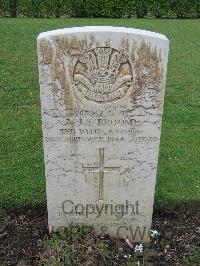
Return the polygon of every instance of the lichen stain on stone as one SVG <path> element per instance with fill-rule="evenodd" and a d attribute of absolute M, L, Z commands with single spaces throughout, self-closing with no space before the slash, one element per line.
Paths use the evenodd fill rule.
<path fill-rule="evenodd" d="M 151 44 L 145 43 L 144 41 L 139 45 L 141 46 L 137 47 L 133 46 L 131 51 L 130 56 L 135 74 L 135 88 L 133 92 L 132 98 L 135 99 L 136 96 L 142 93 L 143 88 L 147 88 L 150 86 L 157 93 L 159 93 L 163 88 L 164 72 L 161 63 L 161 53 L 162 52 L 158 51 L 157 47 L 153 48 L 152 49 Z"/>
<path fill-rule="evenodd" d="M 58 49 L 64 54 L 68 56 L 75 57 L 77 58 L 79 56 L 86 50 L 91 49 L 92 46 L 97 45 L 97 43 L 93 34 L 92 34 L 87 37 L 88 36 L 84 36 L 84 37 L 79 39 L 76 35 L 72 35 L 71 38 L 65 37 L 67 36 L 61 37 L 56 37 L 54 40 L 57 45 Z"/>
<path fill-rule="evenodd" d="M 75 128 L 76 123 L 74 113 L 75 108 L 77 108 L 80 103 L 80 100 L 77 96 L 73 90 L 73 83 L 72 76 L 74 65 L 78 58 L 84 51 L 92 48 L 98 46 L 98 43 L 95 39 L 94 35 L 85 36 L 79 40 L 74 34 L 71 38 L 65 36 L 57 37 L 52 38 L 50 42 L 48 39 L 48 47 L 45 40 L 43 41 L 42 54 L 44 54 L 43 64 L 46 64 L 48 62 L 51 72 L 52 82 L 52 92 L 54 96 L 58 94 L 59 89 L 57 85 L 59 83 L 62 90 L 63 99 L 71 119 L 71 136 L 73 140 L 74 144 L 71 152 L 72 156 L 78 156 L 78 140 L 76 139 Z"/>
<path fill-rule="evenodd" d="M 56 37 L 52 37 L 51 41 L 49 40 L 43 40 L 40 45 L 41 53 L 43 56 L 43 64 L 49 64 L 51 70 L 52 80 L 52 89 L 55 96 L 58 92 L 58 88 L 57 83 L 59 82 L 62 89 L 62 93 L 66 107 L 73 117 L 74 108 L 79 108 L 81 105 L 80 95 L 75 93 L 73 89 L 73 75 L 74 67 L 79 57 L 86 51 L 99 46 L 99 42 L 95 38 L 93 34 L 79 38 L 75 35 L 68 37 L 64 36 Z M 134 78 L 132 88 L 132 92 L 130 96 L 131 100 L 134 101 L 138 95 L 142 94 L 142 91 L 150 86 L 155 91 L 155 95 L 157 95 L 157 101 L 159 104 L 162 91 L 164 84 L 163 69 L 161 63 L 161 52 L 156 47 L 152 48 L 150 43 L 145 43 L 145 40 L 138 44 L 133 40 L 131 44 L 127 38 L 122 38 L 118 50 L 128 57 L 131 63 Z M 109 38 L 103 42 L 105 46 L 109 47 L 111 46 Z M 121 72 L 126 71 L 125 65 L 121 70 Z"/>
<path fill-rule="evenodd" d="M 53 52 L 50 41 L 46 40 L 45 40 L 41 42 L 40 43 L 40 52 L 42 56 L 42 60 L 41 60 L 43 64 L 50 64 L 52 62 Z"/>
<path fill-rule="evenodd" d="M 106 41 L 105 39 L 105 47 L 111 47 L 110 39 L 109 37 Z"/>
<path fill-rule="evenodd" d="M 130 49 L 129 40 L 127 38 L 122 38 L 119 48 L 119 51 L 126 55 L 128 58 L 129 56 Z"/>
<path fill-rule="evenodd" d="M 95 38 L 94 34 L 89 34 L 91 35 L 87 36 L 86 35 L 81 38 L 78 38 L 75 34 L 70 37 L 63 36 L 59 37 L 55 37 L 53 41 L 55 45 L 57 53 L 57 57 L 59 57 L 61 62 L 62 62 L 63 68 L 67 65 L 68 71 L 68 75 L 66 75 L 66 71 L 65 70 L 64 76 L 54 74 L 54 78 L 53 82 L 55 85 L 55 79 L 61 80 L 65 79 L 65 83 L 66 85 L 62 87 L 63 92 L 66 106 L 67 106 L 68 111 L 70 109 L 73 113 L 74 106 L 75 104 L 77 109 L 81 104 L 81 100 L 79 95 L 75 94 L 75 91 L 73 91 L 73 70 L 76 62 L 81 55 L 86 51 L 92 48 L 100 46 L 99 45 L 99 43 Z M 64 57 L 66 57 L 68 61 L 64 66 Z M 108 45 L 110 45 L 110 41 L 109 39 L 104 42 Z M 54 67 L 54 73 L 58 72 Z M 54 92 L 55 90 L 55 86 L 53 86 L 54 88 Z M 68 92 L 66 92 L 66 89 L 68 89 Z M 68 80 L 68 84 L 66 84 L 66 83 Z M 66 79 L 68 76 L 67 80 Z"/>

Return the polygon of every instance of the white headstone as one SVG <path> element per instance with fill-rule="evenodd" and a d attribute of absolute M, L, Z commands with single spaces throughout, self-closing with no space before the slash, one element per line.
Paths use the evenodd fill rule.
<path fill-rule="evenodd" d="M 49 230 L 56 230 L 61 226 L 66 226 L 70 223 L 93 225 L 97 233 L 107 233 L 112 236 L 121 238 L 127 236 L 131 242 L 148 242 L 151 225 L 156 177 L 163 106 L 168 50 L 168 41 L 166 37 L 156 33 L 135 29 L 112 27 L 91 27 L 69 28 L 42 33 L 38 36 L 38 48 L 44 148 Z"/>

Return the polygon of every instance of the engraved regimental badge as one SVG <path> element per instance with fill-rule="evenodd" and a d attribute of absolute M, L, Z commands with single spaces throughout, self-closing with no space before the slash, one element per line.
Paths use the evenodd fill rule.
<path fill-rule="evenodd" d="M 131 65 L 128 58 L 118 50 L 108 47 L 99 47 L 101 48 L 91 49 L 85 52 L 77 61 L 74 68 L 73 78 L 75 86 L 84 98 L 91 101 L 98 103 L 108 103 L 119 99 L 123 97 L 131 86 L 133 79 L 132 70 Z"/>

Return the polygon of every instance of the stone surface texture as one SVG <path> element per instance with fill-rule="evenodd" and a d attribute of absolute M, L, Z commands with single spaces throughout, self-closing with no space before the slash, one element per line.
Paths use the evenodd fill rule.
<path fill-rule="evenodd" d="M 55 230 L 70 223 L 93 225 L 97 233 L 108 233 L 113 236 L 121 238 L 127 236 L 131 242 L 149 242 L 149 231 L 151 226 L 161 127 L 168 51 L 168 41 L 166 37 L 160 34 L 141 30 L 112 27 L 91 27 L 69 28 L 41 33 L 37 39 L 41 97 L 41 107 L 43 130 L 43 138 L 49 226 L 50 231 Z"/>

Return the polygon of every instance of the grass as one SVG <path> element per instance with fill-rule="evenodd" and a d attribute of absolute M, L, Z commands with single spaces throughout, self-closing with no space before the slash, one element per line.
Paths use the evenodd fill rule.
<path fill-rule="evenodd" d="M 199 57 L 200 51 L 200 20 L 194 20 L 122 19 L 117 20 L 107 19 L 0 19 L 0 77 L 1 101 L 0 105 L 1 131 L 0 143 L 1 147 L 0 207 L 11 208 L 18 207 L 29 204 L 45 204 L 46 200 L 41 125 L 39 91 L 36 46 L 36 38 L 39 33 L 48 30 L 74 26 L 93 25 L 107 25 L 124 26 L 145 29 L 165 34 L 170 39 L 170 48 L 167 83 L 161 141 L 156 193 L 156 203 L 170 206 L 176 204 L 188 204 L 192 206 L 200 202 L 200 166 L 199 161 L 200 147 L 199 143 L 200 127 L 200 118 L 199 111 L 200 97 L 199 93 L 200 81 L 199 75 L 200 71 Z"/>

